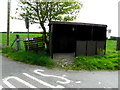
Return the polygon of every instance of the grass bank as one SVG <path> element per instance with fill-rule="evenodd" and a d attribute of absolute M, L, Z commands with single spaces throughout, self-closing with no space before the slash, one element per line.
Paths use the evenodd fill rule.
<path fill-rule="evenodd" d="M 100 55 L 92 56 L 80 56 L 76 57 L 76 58 L 73 65 L 72 69 L 77 70 L 82 70 L 80 69 L 89 70 L 116 70 L 120 69 L 119 63 L 118 60 L 118 52 L 116 51 L 107 51 L 107 54 L 106 55 L 102 55 L 98 56 Z"/>
<path fill-rule="evenodd" d="M 25 51 L 17 51 L 13 49 L 9 48 L 6 48 L 2 50 L 2 52 L 5 56 L 10 58 L 16 61 L 25 62 L 23 63 L 29 64 L 43 66 L 50 68 L 51 68 L 55 65 L 54 64 L 52 60 L 47 54 L 45 51 L 38 52 L 30 51 L 29 52 Z"/>

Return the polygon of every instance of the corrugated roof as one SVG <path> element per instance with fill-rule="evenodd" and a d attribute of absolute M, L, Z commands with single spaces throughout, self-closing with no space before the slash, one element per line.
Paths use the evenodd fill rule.
<path fill-rule="evenodd" d="M 103 24 L 99 24 L 89 23 L 77 22 L 72 22 L 60 21 L 52 21 L 51 20 L 50 25 L 53 24 L 62 24 L 75 25 L 82 25 L 95 26 L 102 26 L 107 27 L 107 25 Z"/>

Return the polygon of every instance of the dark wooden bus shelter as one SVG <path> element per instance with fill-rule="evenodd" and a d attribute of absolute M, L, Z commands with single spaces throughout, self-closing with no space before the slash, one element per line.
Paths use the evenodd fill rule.
<path fill-rule="evenodd" d="M 53 56 L 53 54 L 56 53 L 75 53 L 75 56 L 78 56 L 83 55 L 88 56 L 100 54 L 105 54 L 106 46 L 106 37 L 107 25 L 99 24 L 86 23 L 74 22 L 65 22 L 53 21 L 49 24 L 50 30 L 50 34 L 49 51 L 52 58 Z"/>

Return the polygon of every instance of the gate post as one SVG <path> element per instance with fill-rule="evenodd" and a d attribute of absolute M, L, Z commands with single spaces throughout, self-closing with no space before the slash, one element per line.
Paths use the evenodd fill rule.
<path fill-rule="evenodd" d="M 20 49 L 20 39 L 19 41 L 20 37 L 19 35 L 16 35 L 16 39 L 17 51 L 21 50 Z"/>

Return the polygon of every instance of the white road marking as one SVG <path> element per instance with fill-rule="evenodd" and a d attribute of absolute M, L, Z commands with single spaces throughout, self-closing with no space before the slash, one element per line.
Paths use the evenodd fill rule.
<path fill-rule="evenodd" d="M 101 82 L 98 82 L 98 84 L 101 84 Z"/>
<path fill-rule="evenodd" d="M 77 81 L 74 83 L 78 83 L 76 84 L 81 83 L 81 81 Z"/>
<path fill-rule="evenodd" d="M 111 87 L 102 87 L 107 89 L 109 89 L 107 88 L 111 89 Z"/>
<path fill-rule="evenodd" d="M 26 73 L 24 73 L 22 74 L 40 83 L 51 88 L 64 88 L 64 87 L 60 85 L 54 86 L 50 84 L 36 78 Z"/>
<path fill-rule="evenodd" d="M 0 90 L 3 88 L 0 84 Z"/>
<path fill-rule="evenodd" d="M 62 77 L 66 77 L 66 75 L 62 75 Z"/>
<path fill-rule="evenodd" d="M 16 87 L 7 81 L 10 79 L 14 79 L 22 83 L 31 88 L 38 88 L 25 81 L 19 78 L 14 76 L 9 76 L 11 77 L 4 78 L 3 81 L 9 88 L 18 88 Z"/>
<path fill-rule="evenodd" d="M 60 76 L 55 76 L 55 75 L 47 75 L 47 74 L 43 74 L 43 73 L 41 73 L 41 72 L 44 72 L 44 70 L 40 70 L 40 69 L 34 70 L 34 73 L 38 74 L 45 77 L 55 77 L 55 78 L 59 78 L 59 79 L 65 80 L 65 82 L 62 81 L 57 81 L 57 83 L 60 83 L 60 84 L 67 84 L 70 83 L 70 80 L 66 78 Z M 40 72 L 40 71 L 42 71 Z"/>

